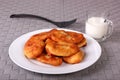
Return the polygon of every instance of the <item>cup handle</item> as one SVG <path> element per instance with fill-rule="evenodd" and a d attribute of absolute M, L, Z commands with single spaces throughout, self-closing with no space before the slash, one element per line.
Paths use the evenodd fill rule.
<path fill-rule="evenodd" d="M 104 36 L 107 38 L 109 38 L 111 35 L 113 31 L 113 24 L 111 20 L 107 20 L 108 26 L 107 34 Z"/>

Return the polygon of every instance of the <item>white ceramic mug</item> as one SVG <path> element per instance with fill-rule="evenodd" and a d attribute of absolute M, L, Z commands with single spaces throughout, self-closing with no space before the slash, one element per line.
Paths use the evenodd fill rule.
<path fill-rule="evenodd" d="M 109 37 L 110 37 L 110 36 L 112 33 L 113 29 L 113 25 L 112 21 L 109 20 L 102 17 L 92 17 L 88 18 L 88 19 L 85 24 L 85 33 L 97 40 L 99 42 L 103 41 Z"/>

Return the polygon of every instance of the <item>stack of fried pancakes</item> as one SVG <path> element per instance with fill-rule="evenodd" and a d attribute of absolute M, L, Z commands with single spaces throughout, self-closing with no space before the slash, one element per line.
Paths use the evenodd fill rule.
<path fill-rule="evenodd" d="M 25 44 L 24 49 L 24 53 L 26 57 L 30 59 L 34 59 L 39 61 L 43 63 L 52 65 L 57 66 L 61 65 L 63 61 L 67 63 L 72 64 L 78 63 L 82 61 L 84 57 L 84 53 L 80 48 L 84 46 L 86 46 L 87 43 L 85 38 L 82 33 L 78 33 L 69 31 L 53 29 L 52 30 L 45 32 L 41 32 L 43 33 L 36 34 L 31 37 L 30 38 Z"/>

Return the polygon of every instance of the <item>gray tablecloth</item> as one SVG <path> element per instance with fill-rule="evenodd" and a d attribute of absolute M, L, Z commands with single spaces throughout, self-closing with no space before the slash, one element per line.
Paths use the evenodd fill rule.
<path fill-rule="evenodd" d="M 0 0 L 0 80 L 120 80 L 120 44 L 119 46 L 120 40 L 120 13 L 120 0 Z M 9 47 L 12 42 L 18 37 L 25 33 L 36 30 L 50 28 L 57 28 L 56 26 L 49 23 L 38 20 L 30 19 L 10 19 L 9 16 L 14 13 L 29 13 L 38 15 L 43 16 L 56 21 L 70 20 L 74 18 L 77 18 L 77 22 L 70 26 L 66 28 L 79 31 L 84 32 L 84 23 L 87 18 L 87 11 L 93 9 L 95 9 L 99 11 L 108 11 L 110 14 L 109 18 L 113 21 L 114 25 L 114 30 L 112 36 L 108 39 L 100 44 L 102 48 L 102 55 L 98 61 L 93 65 L 86 69 L 74 73 L 61 75 L 51 75 L 41 74 L 33 72 L 28 71 L 21 68 L 12 62 L 9 57 L 8 52 Z"/>

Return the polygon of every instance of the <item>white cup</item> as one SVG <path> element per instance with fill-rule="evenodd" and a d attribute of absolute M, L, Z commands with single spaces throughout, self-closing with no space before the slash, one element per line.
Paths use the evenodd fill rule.
<path fill-rule="evenodd" d="M 112 33 L 113 29 L 113 25 L 112 21 L 109 20 L 102 17 L 92 17 L 88 18 L 88 19 L 85 24 L 85 33 L 97 40 L 99 42 L 103 41 L 109 37 L 110 37 L 110 36 Z"/>

